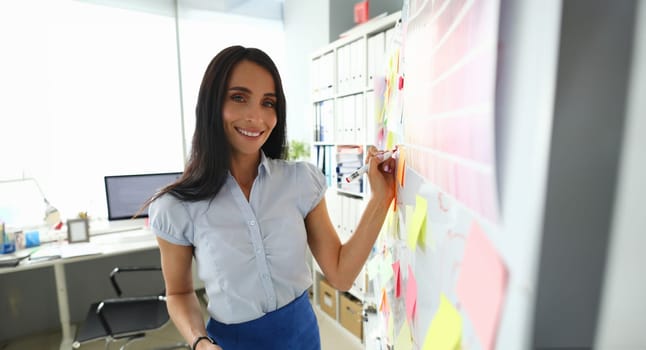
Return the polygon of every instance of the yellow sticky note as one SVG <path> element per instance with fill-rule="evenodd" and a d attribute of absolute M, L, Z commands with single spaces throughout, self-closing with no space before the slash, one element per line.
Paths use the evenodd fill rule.
<path fill-rule="evenodd" d="M 415 208 L 411 218 L 407 214 L 407 219 L 409 220 L 408 231 L 408 244 L 410 249 L 414 250 L 419 240 L 422 246 L 425 244 L 425 233 L 426 229 L 425 225 L 428 205 L 426 199 L 418 195 L 417 194 Z"/>
<path fill-rule="evenodd" d="M 388 131 L 385 150 L 391 150 L 394 148 L 395 140 L 395 135 L 392 131 Z"/>
<path fill-rule="evenodd" d="M 395 344 L 395 350 L 413 350 L 413 342 L 410 329 L 408 323 L 405 319 L 401 327 L 397 336 Z"/>
<path fill-rule="evenodd" d="M 419 231 L 415 232 L 413 228 L 413 223 L 411 218 L 413 217 L 414 209 L 411 205 L 405 205 L 405 216 L 408 221 L 406 226 L 407 228 L 407 242 L 409 249 L 414 251 L 416 248 Z"/>
<path fill-rule="evenodd" d="M 394 318 L 393 313 L 390 313 L 389 315 L 388 322 L 387 335 L 388 339 L 390 339 L 389 343 L 392 343 L 392 339 L 394 338 Z"/>
<path fill-rule="evenodd" d="M 461 349 L 462 323 L 461 317 L 459 313 L 445 296 L 441 293 L 440 298 L 440 305 L 430 325 L 426 335 L 422 350 L 456 350 Z"/>
<path fill-rule="evenodd" d="M 390 237 L 393 237 L 398 239 L 398 228 L 397 230 L 398 221 L 396 215 L 397 215 L 394 209 L 394 205 L 395 201 L 393 201 L 390 206 L 386 219 L 386 224 L 382 227 L 385 227 L 386 231 Z"/>

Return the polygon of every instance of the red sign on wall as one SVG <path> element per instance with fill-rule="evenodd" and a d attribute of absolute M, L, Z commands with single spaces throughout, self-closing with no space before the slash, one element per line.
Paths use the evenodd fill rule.
<path fill-rule="evenodd" d="M 354 9 L 354 23 L 359 24 L 367 21 L 369 17 L 369 0 L 365 0 L 355 4 Z"/>

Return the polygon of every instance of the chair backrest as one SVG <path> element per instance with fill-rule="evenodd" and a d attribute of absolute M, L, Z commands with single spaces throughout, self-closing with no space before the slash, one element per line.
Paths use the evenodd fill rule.
<path fill-rule="evenodd" d="M 117 280 L 117 276 L 121 273 L 128 272 L 133 272 L 156 271 L 161 271 L 161 267 L 157 266 L 137 266 L 133 267 L 116 267 L 111 271 L 110 276 L 110 281 L 117 296 L 121 298 L 123 291 L 120 285 Z M 165 295 L 165 291 L 163 290 L 157 295 Z"/>
<path fill-rule="evenodd" d="M 159 328 L 169 321 L 169 316 L 166 306 L 165 298 L 158 296 L 152 296 L 150 297 L 139 297 L 110 299 L 102 301 L 96 308 L 96 313 L 107 335 L 116 339 L 131 335 L 135 333 L 139 333 Z"/>
<path fill-rule="evenodd" d="M 128 342 L 135 338 L 141 338 L 148 331 L 163 327 L 170 319 L 166 305 L 165 292 L 142 296 L 121 296 L 129 292 L 123 290 L 118 280 L 117 276 L 122 273 L 153 271 L 153 275 L 161 279 L 161 268 L 157 266 L 144 266 L 142 267 L 115 267 L 109 275 L 110 281 L 118 297 L 104 300 L 91 305 L 89 309 L 84 322 L 78 329 L 74 343 L 75 348 L 79 347 L 81 343 L 99 339 L 115 339 L 128 338 Z M 137 275 L 137 279 L 149 278 Z"/>

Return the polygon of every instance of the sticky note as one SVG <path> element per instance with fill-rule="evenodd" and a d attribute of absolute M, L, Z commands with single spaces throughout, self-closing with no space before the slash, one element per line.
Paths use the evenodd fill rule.
<path fill-rule="evenodd" d="M 407 217 L 410 222 L 408 226 L 408 244 L 410 249 L 414 251 L 418 242 L 423 246 L 425 243 L 426 220 L 428 204 L 425 198 L 416 194 L 416 203 L 412 218 Z"/>
<path fill-rule="evenodd" d="M 417 292 L 417 285 L 413 270 L 409 264 L 408 266 L 408 274 L 406 288 L 405 305 L 407 318 L 411 323 L 414 318 L 416 312 Z"/>
<path fill-rule="evenodd" d="M 416 232 L 413 228 L 412 217 L 413 217 L 414 209 L 411 205 L 405 205 L 405 217 L 407 221 L 406 228 L 407 226 L 407 239 L 406 239 L 408 247 L 413 251 L 416 249 L 419 231 Z"/>
<path fill-rule="evenodd" d="M 495 349 L 495 338 L 500 313 L 504 298 L 508 275 L 506 267 L 498 253 L 476 221 L 472 221 L 466 243 L 463 261 L 457 282 L 456 293 L 464 310 L 472 322 L 483 349 Z"/>
<path fill-rule="evenodd" d="M 397 152 L 397 158 L 396 179 L 398 184 L 402 187 L 404 187 L 405 175 L 406 155 L 406 151 L 404 147 L 399 146 Z"/>
<path fill-rule="evenodd" d="M 411 334 L 410 328 L 408 323 L 405 319 L 402 325 L 396 338 L 395 347 L 396 350 L 413 350 L 413 340 Z"/>
<path fill-rule="evenodd" d="M 430 324 L 423 345 L 422 350 L 457 350 L 461 349 L 462 324 L 462 320 L 460 315 L 451 302 L 446 298 L 444 294 L 441 294 L 439 307 Z"/>
<path fill-rule="evenodd" d="M 395 142 L 395 135 L 392 131 L 388 131 L 387 136 L 385 149 L 390 150 L 391 150 L 394 148 Z"/>
<path fill-rule="evenodd" d="M 394 317 L 393 313 L 390 313 L 388 319 L 387 332 L 387 336 L 389 340 L 391 340 L 389 343 L 392 343 L 392 338 L 393 340 L 394 338 Z"/>
<path fill-rule="evenodd" d="M 390 310 L 389 309 L 387 293 L 385 288 L 382 288 L 381 293 L 381 300 L 379 310 L 386 314 L 388 314 Z"/>
<path fill-rule="evenodd" d="M 395 297 L 398 298 L 401 296 L 401 288 L 400 284 L 401 280 L 400 273 L 400 261 L 398 260 L 392 264 L 392 267 L 394 275 L 394 283 Z"/>

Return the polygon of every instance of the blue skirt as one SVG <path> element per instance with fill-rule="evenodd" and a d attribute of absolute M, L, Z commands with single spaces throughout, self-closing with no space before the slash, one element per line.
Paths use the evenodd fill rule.
<path fill-rule="evenodd" d="M 299 297 L 290 303 L 255 320 L 234 324 L 224 324 L 210 318 L 207 324 L 207 333 L 225 350 L 277 349 L 320 350 L 320 338 L 318 324 L 306 291 Z"/>

